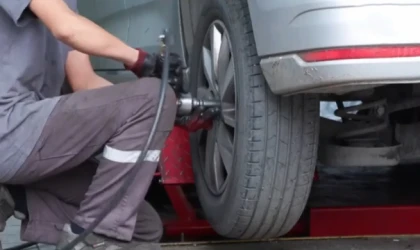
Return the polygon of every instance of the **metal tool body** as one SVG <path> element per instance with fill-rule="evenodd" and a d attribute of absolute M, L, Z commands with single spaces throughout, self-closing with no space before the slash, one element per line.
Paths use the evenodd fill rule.
<path fill-rule="evenodd" d="M 210 129 L 212 125 L 212 121 L 218 116 L 220 109 L 220 101 L 216 100 L 207 100 L 195 98 L 190 95 L 192 94 L 181 94 L 177 101 L 178 110 L 177 115 L 177 125 L 180 125 L 186 129 L 190 132 L 194 132 L 201 129 Z"/>
<path fill-rule="evenodd" d="M 190 115 L 197 109 L 204 111 L 205 110 L 211 108 L 219 108 L 220 106 L 220 102 L 216 100 L 203 100 L 196 98 L 192 97 L 191 94 L 180 94 L 180 95 L 177 101 L 178 110 L 177 114 L 180 115 Z"/>

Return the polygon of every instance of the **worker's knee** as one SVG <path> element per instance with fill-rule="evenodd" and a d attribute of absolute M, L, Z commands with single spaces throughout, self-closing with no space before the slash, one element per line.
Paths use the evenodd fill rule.
<path fill-rule="evenodd" d="M 121 110 L 120 114 L 123 121 L 126 121 L 130 116 L 138 121 L 140 127 L 144 128 L 144 119 L 155 119 L 158 106 L 161 96 L 161 80 L 157 78 L 142 78 L 131 82 L 122 84 L 115 91 L 120 95 L 124 95 L 125 101 L 121 102 Z M 166 86 L 166 92 L 162 110 L 160 112 L 160 120 L 158 128 L 158 131 L 170 131 L 173 127 L 175 120 L 177 109 L 175 92 L 173 90 L 170 86 Z M 133 119 L 134 123 L 136 123 Z"/>
<path fill-rule="evenodd" d="M 177 99 L 174 91 L 171 86 L 170 88 L 168 85 L 165 97 L 165 101 L 164 106 L 163 115 L 165 115 L 170 123 L 173 124 L 175 121 L 175 119 L 178 107 L 177 104 Z"/>
<path fill-rule="evenodd" d="M 141 78 L 136 81 L 135 85 L 139 88 L 141 92 L 147 92 L 148 97 L 157 105 L 160 98 L 161 92 L 161 80 L 157 78 Z M 166 89 L 164 107 L 163 113 L 164 111 L 166 114 L 171 113 L 175 113 L 176 111 L 176 96 L 174 91 L 171 86 L 167 86 Z"/>
<path fill-rule="evenodd" d="M 172 129 L 175 119 L 177 110 L 177 106 L 176 101 L 177 103 L 176 95 L 174 91 L 171 86 L 166 86 L 166 90 L 163 108 L 160 115 L 161 115 L 160 122 L 159 130 L 163 130 L 166 131 Z M 147 85 L 148 93 L 149 97 L 153 103 L 151 106 L 152 108 L 152 112 L 157 112 L 157 106 L 159 102 L 161 95 L 161 80 L 156 78 L 143 78 L 144 80 L 143 85 L 144 83 Z"/>
<path fill-rule="evenodd" d="M 151 78 L 149 79 L 150 83 L 150 91 L 149 93 L 152 98 L 156 100 L 159 100 L 161 95 L 161 90 L 162 84 L 160 79 L 155 78 Z M 171 86 L 166 86 L 165 101 L 165 109 L 171 110 L 173 111 L 176 109 L 172 108 L 176 106 L 176 96 L 174 91 Z"/>

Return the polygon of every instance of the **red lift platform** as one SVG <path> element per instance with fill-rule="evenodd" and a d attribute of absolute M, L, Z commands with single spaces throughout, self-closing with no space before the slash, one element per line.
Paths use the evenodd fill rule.
<path fill-rule="evenodd" d="M 303 214 L 301 219 L 294 228 L 286 237 L 330 237 L 353 236 L 375 236 L 398 235 L 416 235 L 420 234 L 420 206 L 368 206 L 362 207 L 355 206 L 351 207 L 324 207 L 308 208 Z M 215 234 L 210 225 L 204 219 L 199 219 L 194 208 L 190 203 L 183 191 L 183 186 L 194 184 L 194 177 L 190 152 L 189 135 L 187 131 L 179 127 L 175 127 L 168 139 L 165 147 L 162 153 L 162 162 L 158 175 L 162 184 L 169 197 L 177 216 L 176 220 L 168 221 L 164 221 L 166 234 L 170 236 L 210 236 Z"/>

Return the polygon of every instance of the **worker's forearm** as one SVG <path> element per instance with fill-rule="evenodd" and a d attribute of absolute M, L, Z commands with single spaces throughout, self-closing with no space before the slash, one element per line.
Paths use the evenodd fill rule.
<path fill-rule="evenodd" d="M 129 46 L 97 25 L 93 22 L 79 15 L 75 14 L 71 18 L 68 23 L 71 24 L 66 27 L 68 29 L 58 33 L 58 39 L 75 49 L 90 55 L 100 56 L 110 58 L 121 62 L 127 65 L 133 65 L 138 58 L 138 51 L 135 49 Z"/>
<path fill-rule="evenodd" d="M 86 54 L 110 58 L 121 62 L 131 67 L 138 59 L 139 53 L 136 49 L 132 48 L 97 25 L 88 19 L 81 16 L 68 6 L 64 0 L 31 0 L 29 7 L 32 12 L 43 22 L 56 38 L 75 49 Z"/>

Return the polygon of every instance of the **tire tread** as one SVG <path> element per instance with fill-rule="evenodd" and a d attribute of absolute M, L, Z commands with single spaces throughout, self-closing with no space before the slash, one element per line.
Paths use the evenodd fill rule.
<path fill-rule="evenodd" d="M 242 38 L 244 50 L 247 57 L 248 75 L 250 84 L 250 96 L 253 108 L 249 109 L 249 120 L 251 140 L 248 145 L 248 154 L 252 155 L 246 164 L 247 170 L 244 176 L 246 185 L 240 198 L 242 205 L 239 211 L 239 216 L 235 227 L 230 234 L 236 238 L 266 238 L 279 236 L 289 232 L 299 218 L 306 204 L 310 191 L 316 163 L 318 139 L 318 127 L 319 101 L 317 97 L 312 95 L 301 95 L 279 98 L 271 93 L 266 83 L 259 64 L 250 15 L 246 0 L 238 0 L 234 1 L 226 1 L 234 18 L 240 21 L 242 29 Z M 262 167 L 270 160 L 273 154 L 276 160 L 272 167 Z M 277 139 L 276 147 L 269 147 L 269 142 Z M 269 202 L 263 198 L 268 196 Z M 278 127 L 273 130 L 270 126 Z M 279 189 L 279 185 L 285 187 Z M 278 153 L 272 151 L 276 149 Z M 283 189 L 283 193 L 278 191 Z"/>

